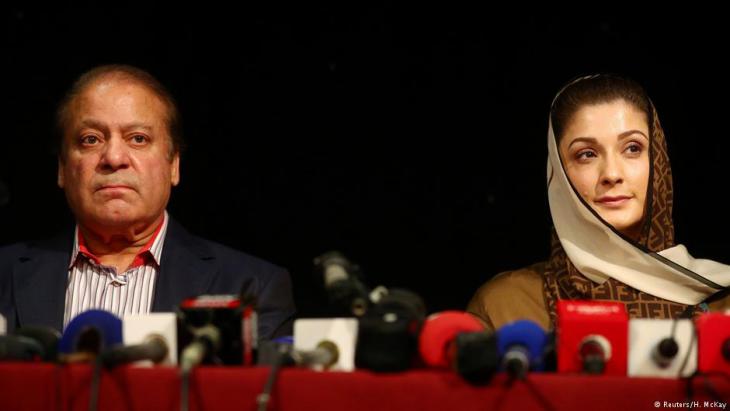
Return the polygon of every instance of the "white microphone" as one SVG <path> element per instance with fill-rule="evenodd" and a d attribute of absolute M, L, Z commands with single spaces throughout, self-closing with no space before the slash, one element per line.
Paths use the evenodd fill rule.
<path fill-rule="evenodd" d="M 331 319 L 297 319 L 294 324 L 294 360 L 299 364 L 318 370 L 351 371 L 355 370 L 355 348 L 358 330 L 358 321 L 354 318 L 335 318 Z M 301 358 L 296 358 L 297 354 Z"/>
<path fill-rule="evenodd" d="M 175 365 L 178 363 L 177 352 L 177 316 L 173 313 L 150 313 L 143 315 L 125 315 L 123 318 L 123 343 L 127 346 L 143 344 L 149 343 L 150 339 L 152 338 L 162 342 L 167 346 L 167 354 L 159 364 L 166 365 Z M 150 365 L 150 361 L 143 361 L 135 363 L 135 365 Z"/>
<path fill-rule="evenodd" d="M 628 375 L 632 376 L 669 378 L 690 377 L 696 371 L 698 362 L 696 337 L 692 319 L 630 319 L 629 324 L 629 350 Z"/>

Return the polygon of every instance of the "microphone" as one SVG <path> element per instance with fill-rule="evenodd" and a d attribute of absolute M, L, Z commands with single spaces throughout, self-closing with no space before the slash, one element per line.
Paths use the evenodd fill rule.
<path fill-rule="evenodd" d="M 628 376 L 639 376 L 673 378 L 680 376 L 689 377 L 697 370 L 697 347 L 693 322 L 689 319 L 664 319 L 660 320 L 640 319 L 630 319 L 629 324 L 629 341 Z"/>
<path fill-rule="evenodd" d="M 405 290 L 394 289 L 389 291 L 384 291 L 377 304 L 371 307 L 365 315 L 359 319 L 355 360 L 357 367 L 383 372 L 401 371 L 410 368 L 413 364 L 418 352 L 418 336 L 425 317 L 426 309 L 422 299 L 415 293 Z"/>
<path fill-rule="evenodd" d="M 162 345 L 166 346 L 167 354 L 157 361 L 153 358 L 146 358 L 148 365 L 154 364 L 177 365 L 177 340 L 178 336 L 177 329 L 177 317 L 175 313 L 167 313 L 152 313 L 141 315 L 125 315 L 123 319 L 123 337 L 125 346 L 130 346 L 144 344 L 149 346 L 150 341 L 157 341 L 157 350 L 159 351 Z M 137 365 L 142 365 L 145 363 L 141 363 Z"/>
<path fill-rule="evenodd" d="M 144 360 L 149 360 L 156 364 L 161 363 L 168 355 L 169 350 L 164 338 L 160 335 L 152 334 L 143 343 L 134 345 L 112 347 L 101 354 L 100 358 L 103 365 L 108 368 L 112 368 L 118 365 Z"/>
<path fill-rule="evenodd" d="M 652 352 L 651 359 L 661 368 L 667 368 L 675 358 L 679 351 L 679 346 L 675 339 L 671 337 L 668 337 L 663 339 L 657 344 Z"/>
<path fill-rule="evenodd" d="M 557 308 L 557 322 L 558 371 L 562 372 L 616 375 L 626 375 L 627 370 L 628 316 L 622 303 L 569 300 L 559 300 Z"/>
<path fill-rule="evenodd" d="M 68 323 L 59 342 L 59 357 L 66 362 L 78 362 L 91 361 L 102 351 L 107 348 L 122 343 L 122 320 L 110 312 L 99 310 L 88 310 L 78 315 Z"/>
<path fill-rule="evenodd" d="M 355 350 L 358 334 L 358 320 L 353 318 L 336 318 L 332 319 L 296 319 L 294 325 L 294 344 L 288 351 L 291 361 L 298 365 L 320 370 L 351 371 L 355 370 Z"/>
<path fill-rule="evenodd" d="M 579 357 L 583 364 L 583 372 L 590 374 L 600 374 L 604 371 L 606 362 L 611 359 L 611 344 L 603 335 L 591 334 L 584 337 L 579 344 Z"/>
<path fill-rule="evenodd" d="M 359 280 L 360 268 L 351 262 L 340 253 L 336 251 L 330 251 L 314 259 L 315 271 L 320 275 L 324 282 L 324 286 L 328 296 L 330 307 L 335 310 L 334 316 L 354 316 L 359 317 L 365 314 L 370 304 L 368 292 L 364 284 Z"/>
<path fill-rule="evenodd" d="M 713 373 L 718 372 L 726 375 L 730 374 L 730 315 L 723 313 L 703 313 L 696 320 L 699 356 L 698 359 L 698 370 L 703 373 Z"/>
<path fill-rule="evenodd" d="M 507 372 L 511 379 L 524 379 L 529 371 L 543 371 L 545 367 L 545 357 L 549 344 L 548 334 L 535 322 L 528 320 L 520 320 L 506 324 L 497 330 L 497 346 L 499 355 L 501 359 L 501 367 Z"/>
<path fill-rule="evenodd" d="M 460 311 L 445 311 L 433 314 L 426 319 L 421 330 L 419 341 L 419 352 L 424 363 L 429 366 L 439 368 L 452 368 L 467 381 L 474 384 L 484 384 L 488 382 L 497 369 L 498 360 L 496 339 L 493 334 L 488 334 L 481 323 L 471 315 Z"/>
<path fill-rule="evenodd" d="M 178 312 L 180 335 L 179 347 L 184 347 L 203 337 L 209 340 L 212 344 L 205 344 L 209 349 L 202 358 L 207 363 L 212 363 L 232 365 L 251 365 L 255 364 L 258 347 L 257 322 L 256 312 L 252 301 L 243 302 L 239 296 L 233 295 L 204 295 L 184 300 L 181 304 Z M 199 340 L 196 347 L 200 348 Z"/>
<path fill-rule="evenodd" d="M 267 380 L 263 389 L 256 397 L 257 410 L 266 411 L 271 398 L 271 394 L 278 378 L 280 367 L 285 366 L 298 365 L 318 369 L 328 370 L 337 365 L 340 360 L 340 350 L 335 342 L 326 339 L 319 342 L 316 348 L 309 350 L 299 350 L 292 347 L 292 337 L 282 337 L 275 340 L 262 342 L 258 360 L 258 365 L 267 365 L 271 367 Z M 341 326 L 350 323 L 352 330 L 358 330 L 353 323 L 357 320 L 347 318 L 343 319 L 324 320 L 314 319 L 297 320 L 294 327 L 295 331 L 304 327 L 310 332 L 310 328 L 316 328 L 322 325 L 328 325 Z M 351 358 L 353 349 L 352 344 L 347 348 Z M 336 337 L 343 338 L 342 333 L 338 333 Z M 305 334 L 308 338 L 312 334 Z"/>
<path fill-rule="evenodd" d="M 14 334 L 18 336 L 29 338 L 39 343 L 42 349 L 42 353 L 40 355 L 40 360 L 46 362 L 55 362 L 58 358 L 58 347 L 61 336 L 60 332 L 53 328 L 45 326 L 24 326 L 15 330 Z"/>
<path fill-rule="evenodd" d="M 331 341 L 327 340 L 323 340 L 317 344 L 317 346 L 314 350 L 306 351 L 294 350 L 292 353 L 292 358 L 297 365 L 315 368 L 321 367 L 322 369 L 327 370 L 339 361 L 339 350 L 337 345 Z"/>
<path fill-rule="evenodd" d="M 200 365 L 207 356 L 210 356 L 220 348 L 221 342 L 221 333 L 219 329 L 211 324 L 210 324 L 190 330 L 195 338 L 184 348 L 180 356 L 181 370 L 184 374 L 188 374 L 195 366 Z"/>
<path fill-rule="evenodd" d="M 22 361 L 26 362 L 39 360 L 44 354 L 44 350 L 40 343 L 30 338 L 16 335 L 2 335 L 0 338 L 0 361 Z"/>

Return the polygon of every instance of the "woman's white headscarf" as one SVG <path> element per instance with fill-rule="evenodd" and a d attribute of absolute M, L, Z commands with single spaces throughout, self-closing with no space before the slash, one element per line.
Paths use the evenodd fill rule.
<path fill-rule="evenodd" d="M 563 166 L 550 118 L 548 137 L 548 154 L 547 173 L 549 204 L 553 222 L 560 244 L 569 260 L 580 273 L 595 283 L 602 284 L 612 278 L 643 292 L 670 301 L 687 305 L 696 305 L 730 284 L 730 266 L 710 260 L 693 258 L 682 244 L 654 251 L 648 247 L 621 234 L 602 219 L 580 196 L 569 180 Z M 663 134 L 656 112 L 652 107 L 654 129 L 649 143 L 653 146 L 650 156 L 652 171 L 650 175 L 649 190 L 646 201 L 654 201 L 657 193 L 652 193 L 663 189 L 670 198 L 665 210 L 658 210 L 655 204 L 649 204 L 645 218 L 652 219 L 651 224 L 659 224 L 657 217 L 663 218 L 665 223 L 671 224 L 671 171 L 666 157 L 666 148 Z M 668 174 L 669 187 L 656 187 L 662 183 L 657 173 Z M 576 80 L 576 82 L 597 77 L 591 76 Z M 657 216 L 658 212 L 668 213 L 664 216 Z M 656 227 L 649 227 L 649 232 Z"/>

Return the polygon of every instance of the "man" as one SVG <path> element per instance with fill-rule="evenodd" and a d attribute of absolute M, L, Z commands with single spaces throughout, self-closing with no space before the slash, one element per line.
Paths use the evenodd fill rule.
<path fill-rule="evenodd" d="M 134 67 L 114 65 L 95 68 L 80 77 L 60 104 L 57 114 L 58 128 L 62 135 L 58 163 L 58 184 L 64 191 L 77 222 L 74 232 L 49 242 L 11 245 L 0 249 L 0 312 L 7 318 L 9 331 L 18 326 L 40 324 L 60 329 L 79 313 L 92 308 L 104 309 L 119 315 L 173 310 L 184 298 L 201 294 L 236 294 L 242 291 L 258 299 L 259 337 L 269 338 L 290 334 L 295 312 L 288 273 L 279 267 L 215 243 L 191 235 L 165 212 L 172 188 L 180 182 L 180 155 L 181 141 L 178 112 L 174 100 L 162 85 L 148 73 Z"/>

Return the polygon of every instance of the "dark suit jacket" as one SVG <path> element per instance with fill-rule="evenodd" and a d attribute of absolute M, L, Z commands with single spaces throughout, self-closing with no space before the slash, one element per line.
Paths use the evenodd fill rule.
<path fill-rule="evenodd" d="M 266 339 L 292 334 L 292 325 L 295 314 L 290 277 L 286 270 L 246 254 L 190 234 L 178 223 L 170 217 L 154 293 L 152 312 L 172 312 L 184 298 L 204 294 L 237 294 L 245 289 L 247 294 L 257 296 L 259 320 L 259 337 Z M 22 325 L 46 325 L 62 330 L 70 255 L 73 245 L 73 237 L 70 233 L 48 241 L 35 243 L 20 243 L 0 248 L 0 311 L 8 321 L 8 332 Z"/>

